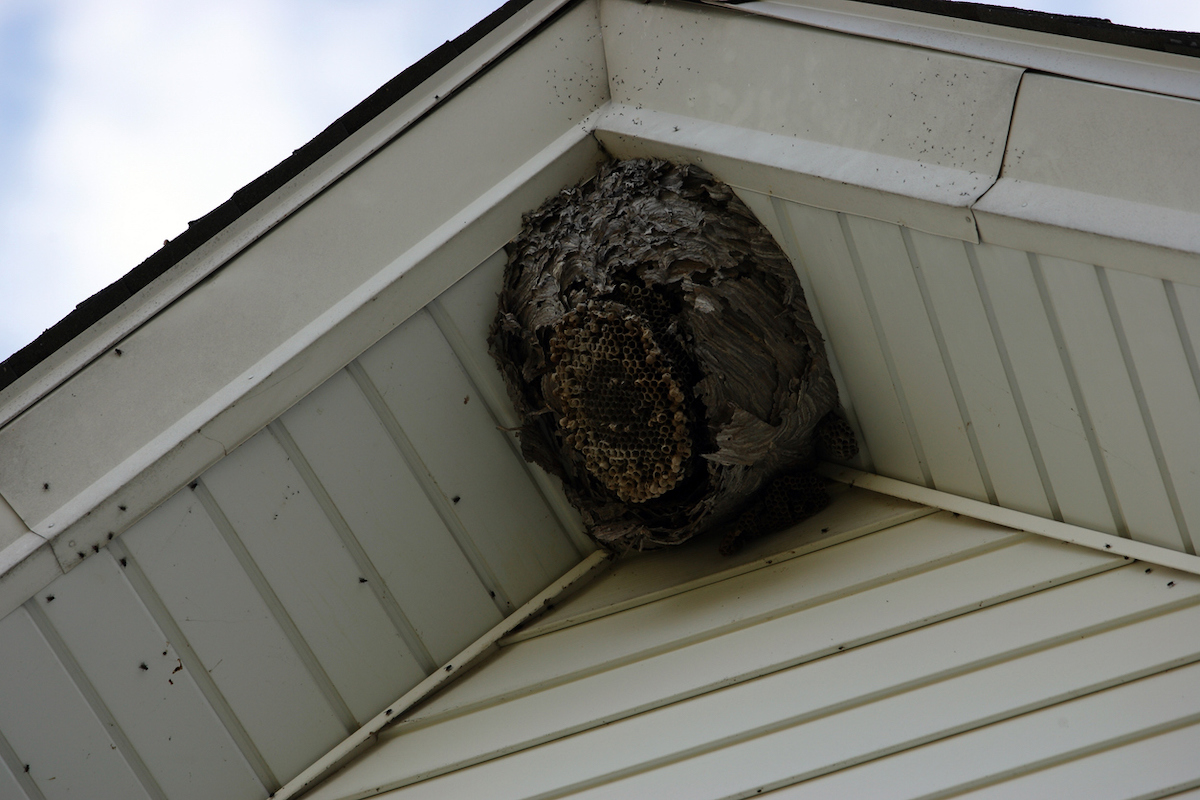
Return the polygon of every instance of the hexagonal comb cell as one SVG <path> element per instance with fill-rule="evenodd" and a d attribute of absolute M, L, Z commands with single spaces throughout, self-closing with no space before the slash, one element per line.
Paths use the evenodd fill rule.
<path fill-rule="evenodd" d="M 661 495 L 675 487 L 684 474 L 685 464 L 692 453 L 688 414 L 683 391 L 673 377 L 670 362 L 659 347 L 650 328 L 638 316 L 622 312 L 622 307 L 614 303 L 590 302 L 561 317 L 550 340 L 550 362 L 554 364 L 555 392 L 564 411 L 558 422 L 564 433 L 564 442 L 582 453 L 588 470 L 625 502 L 639 503 Z"/>

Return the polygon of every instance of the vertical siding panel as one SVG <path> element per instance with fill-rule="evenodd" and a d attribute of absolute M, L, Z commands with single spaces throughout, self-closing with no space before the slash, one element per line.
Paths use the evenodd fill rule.
<path fill-rule="evenodd" d="M 184 489 L 122 535 L 122 541 L 135 558 L 275 775 L 284 782 L 345 737 L 345 733 L 263 601 L 193 493 Z"/>
<path fill-rule="evenodd" d="M 805 295 L 805 299 L 814 321 L 824 338 L 826 356 L 839 393 L 839 400 L 848 420 L 859 439 L 859 454 L 850 463 L 869 472 L 876 472 L 869 449 L 863 435 L 854 400 L 847 385 L 835 351 L 832 347 L 823 313 L 789 219 L 786 202 L 780 199 L 740 189 L 738 194 L 760 221 L 766 227 L 791 261 Z"/>
<path fill-rule="evenodd" d="M 426 675 L 369 587 L 358 580 L 363 577 L 307 485 L 268 430 L 251 438 L 205 474 L 202 479 L 359 724 L 376 714 L 401 691 L 418 683 Z M 330 409 L 329 414 L 347 413 L 345 409 Z"/>
<path fill-rule="evenodd" d="M 73 800 L 96 797 L 129 799 L 148 798 L 132 771 L 26 611 L 21 607 L 0 622 L 0 686 L 0 728 L 20 761 L 31 766 L 28 775 L 47 800 Z M 45 604 L 46 592 L 29 601 Z"/>
<path fill-rule="evenodd" d="M 1026 433 L 963 244 L 957 241 L 912 230 L 911 239 L 926 278 L 926 283 L 974 430 L 975 431 L 999 505 L 1051 518 L 1052 513 Z"/>
<path fill-rule="evenodd" d="M 49 586 L 42 594 L 53 593 L 56 600 L 41 607 L 164 793 L 173 800 L 187 798 L 252 798 L 261 796 L 264 790 L 182 665 L 172 645 L 159 630 L 107 551 L 101 552 Z"/>
<path fill-rule="evenodd" d="M 1022 252 L 991 245 L 978 245 L 975 249 L 983 278 L 1029 417 L 1033 432 L 1046 466 L 1064 521 L 1111 533 L 1118 532 L 1103 485 L 1095 468 L 1092 454 L 1032 272 L 1027 255 Z"/>
<path fill-rule="evenodd" d="M 419 313 L 361 356 L 359 361 L 442 492 L 514 605 L 520 605 L 578 562 L 578 554 L 478 396 L 474 397 L 470 382 L 428 313 Z"/>
<path fill-rule="evenodd" d="M 924 484 L 923 471 L 885 362 L 835 213 L 788 202 L 787 212 L 826 324 L 828 337 L 858 411 L 862 431 L 876 468 L 881 474 L 918 484 Z"/>
<path fill-rule="evenodd" d="M 9 758 L 0 758 L 0 797 L 9 800 L 42 800 L 40 793 L 24 773 L 20 765 L 16 763 L 15 754 L 11 754 L 13 759 L 13 768 L 8 767 Z M 27 793 L 22 787 L 21 783 L 13 769 L 18 770 L 33 792 L 37 792 L 37 796 Z M 0 734 L 0 750 L 8 751 L 6 744 Z"/>
<path fill-rule="evenodd" d="M 987 502 L 988 497 L 938 344 L 898 225 L 847 215 L 846 221 L 859 257 L 902 388 L 936 488 Z"/>
<path fill-rule="evenodd" d="M 444 663 L 499 620 L 500 614 L 394 444 L 351 378 L 343 371 L 335 375 L 282 417 L 284 423 L 413 626 L 437 663 Z M 400 683 L 394 678 L 386 683 L 397 689 Z"/>
<path fill-rule="evenodd" d="M 1195 540 L 1200 531 L 1200 425 L 1200 399 L 1172 313 L 1166 290 L 1161 280 L 1109 269 L 1107 275 L 1113 298 L 1135 367 L 1148 411 L 1152 421 L 1157 445 L 1161 451 L 1174 501 L 1182 516 L 1181 529 L 1188 552 L 1195 553 Z"/>
<path fill-rule="evenodd" d="M 1058 258 L 1042 257 L 1040 261 L 1044 277 L 1078 382 L 1125 521 L 1133 538 L 1178 550 L 1182 549 L 1182 541 L 1147 433 L 1095 267 Z"/>
<path fill-rule="evenodd" d="M 520 422 L 509 398 L 503 378 L 488 350 L 487 340 L 491 324 L 495 316 L 507 257 L 503 251 L 499 251 L 453 285 L 430 304 L 428 309 L 496 421 L 503 427 L 512 428 L 519 426 Z M 591 552 L 597 547 L 585 534 L 581 517 L 564 495 L 559 482 L 538 467 L 528 464 L 520 456 L 520 460 L 582 555 Z M 506 437 L 514 453 L 520 454 L 520 444 L 515 432 L 507 432 Z"/>

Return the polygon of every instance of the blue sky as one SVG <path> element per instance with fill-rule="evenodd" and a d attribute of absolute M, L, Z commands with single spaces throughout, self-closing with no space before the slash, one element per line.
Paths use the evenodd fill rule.
<path fill-rule="evenodd" d="M 114 281 L 252 179 L 272 167 L 387 80 L 447 39 L 457 36 L 502 3 L 496 0 L 206 0 L 203 4 L 162 0 L 0 0 L 0 360 L 10 356 L 96 291 Z M 1200 30 L 1200 0 L 1015 0 L 1007 5 L 1106 18 L 1143 27 Z"/>

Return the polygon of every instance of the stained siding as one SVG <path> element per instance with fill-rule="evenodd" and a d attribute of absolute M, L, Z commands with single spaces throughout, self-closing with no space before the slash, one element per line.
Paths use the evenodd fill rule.
<path fill-rule="evenodd" d="M 11 783 L 32 800 L 63 797 L 264 798 L 571 567 L 590 549 L 558 488 L 546 479 L 535 480 L 506 428 L 512 414 L 486 349 L 485 332 L 492 315 L 503 262 L 502 253 L 428 312 L 421 311 L 122 535 L 0 622 L 0 681 L 13 688 L 0 699 L 0 790 Z"/>
<path fill-rule="evenodd" d="M 986 788 L 996 797 L 1034 797 L 1026 787 L 1095 786 L 1107 798 L 1200 784 L 1200 766 L 1186 750 L 1194 741 L 1200 699 L 1192 689 L 1200 669 L 1200 579 L 958 517 L 943 511 L 806 554 L 664 597 L 648 583 L 644 603 L 504 646 L 498 654 L 384 735 L 379 745 L 309 795 L 317 800 L 486 796 L 490 798 L 574 797 L 687 798 L 868 796 L 893 797 L 941 796 Z M 1155 769 L 1105 782 L 1151 751 L 1141 741 L 1156 743 Z M 1116 762 L 1090 777 L 1086 769 L 1111 751 Z"/>

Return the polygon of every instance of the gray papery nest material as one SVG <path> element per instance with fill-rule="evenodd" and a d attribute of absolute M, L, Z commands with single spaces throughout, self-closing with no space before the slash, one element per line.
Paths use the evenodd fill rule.
<path fill-rule="evenodd" d="M 819 448 L 843 461 L 858 452 L 853 433 L 838 412 L 837 390 L 826 359 L 822 336 L 813 322 L 794 270 L 773 239 L 729 188 L 701 168 L 653 159 L 606 164 L 594 182 L 565 190 L 525 217 L 523 230 L 513 242 L 489 342 L 522 423 L 520 439 L 524 456 L 559 478 L 591 534 L 601 544 L 620 551 L 676 544 L 719 526 L 728 530 L 723 550 L 734 551 L 741 542 L 814 513 L 827 502 L 821 482 L 808 474 Z"/>

